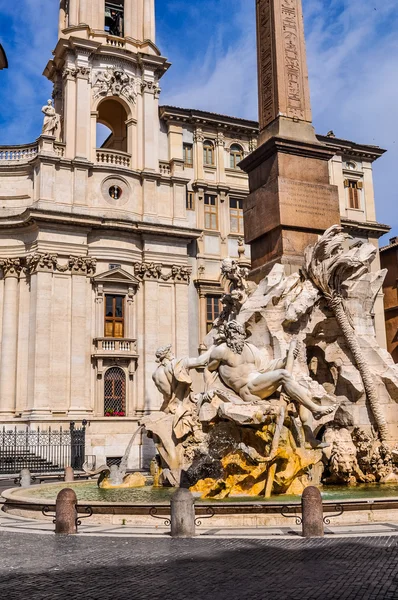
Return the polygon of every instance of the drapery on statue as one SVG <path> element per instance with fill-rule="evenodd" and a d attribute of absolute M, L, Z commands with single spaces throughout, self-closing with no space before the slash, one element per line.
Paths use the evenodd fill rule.
<path fill-rule="evenodd" d="M 59 117 L 56 112 L 52 102 L 53 101 L 49 99 L 46 105 L 42 107 L 42 113 L 45 115 L 42 130 L 43 135 L 55 136 L 59 126 Z"/>

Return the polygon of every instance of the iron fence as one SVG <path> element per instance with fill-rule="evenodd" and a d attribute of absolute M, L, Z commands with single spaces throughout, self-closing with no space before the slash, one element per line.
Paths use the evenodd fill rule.
<path fill-rule="evenodd" d="M 0 432 L 0 474 L 12 474 L 19 473 L 22 469 L 27 468 L 33 473 L 47 473 L 59 471 L 70 465 L 74 470 L 80 470 L 83 466 L 85 454 L 85 442 L 86 422 L 83 423 L 81 428 L 76 428 L 75 423 L 71 422 L 69 429 L 52 430 L 50 426 L 47 430 L 32 430 L 27 427 L 24 431 L 16 427 L 11 430 L 4 426 Z"/>

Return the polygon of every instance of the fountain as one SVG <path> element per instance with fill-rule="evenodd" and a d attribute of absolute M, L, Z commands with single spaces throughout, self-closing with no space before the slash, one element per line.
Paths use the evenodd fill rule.
<path fill-rule="evenodd" d="M 386 272 L 370 272 L 370 266 L 376 255 L 376 249 L 368 243 L 351 243 L 338 225 L 325 232 L 316 245 L 306 250 L 302 271 L 288 276 L 280 263 L 257 285 L 247 280 L 248 271 L 239 260 L 225 260 L 222 265 L 222 278 L 225 284 L 222 312 L 204 341 L 206 349 L 198 358 L 175 358 L 170 345 L 157 350 L 157 368 L 152 379 L 164 398 L 160 411 L 144 417 L 129 444 L 119 468 L 102 468 L 98 489 L 94 482 L 73 484 L 80 502 L 89 502 L 103 518 L 118 518 L 133 514 L 136 524 L 141 508 L 147 516 L 151 504 L 168 506 L 174 487 L 187 487 L 198 496 L 197 506 L 221 502 L 226 508 L 230 525 L 240 524 L 243 506 L 279 505 L 293 502 L 308 485 L 319 485 L 325 499 L 331 501 L 347 500 L 352 508 L 361 505 L 371 520 L 386 519 L 373 508 L 379 500 L 398 510 L 397 430 L 398 370 L 391 357 L 376 341 L 372 316 L 374 302 Z M 158 454 L 151 468 L 156 487 L 147 486 L 142 474 L 126 475 L 127 461 L 135 436 L 144 428 L 155 444 Z M 14 510 L 19 500 L 37 506 L 45 500 L 52 501 L 62 485 L 49 485 L 27 491 L 13 490 L 6 492 L 6 510 Z M 268 520 L 257 515 L 254 524 L 277 524 L 279 519 Z"/>
<path fill-rule="evenodd" d="M 145 417 L 141 422 L 155 442 L 160 456 L 163 484 L 174 486 L 185 486 L 207 498 L 219 499 L 243 495 L 269 498 L 273 494 L 299 494 L 310 484 L 397 483 L 395 442 L 397 418 L 393 416 L 398 395 L 398 371 L 390 356 L 377 344 L 371 313 L 385 273 L 371 273 L 369 268 L 376 255 L 374 245 L 358 242 L 349 248 L 350 241 L 339 226 L 332 226 L 313 247 L 307 248 L 302 272 L 286 276 L 282 265 L 277 264 L 259 286 L 247 281 L 247 270 L 237 261 L 225 260 L 221 268 L 226 290 L 222 301 L 224 309 L 205 340 L 207 350 L 198 358 L 175 359 L 169 345 L 157 351 L 158 367 L 153 378 L 164 400 L 161 412 Z M 193 371 L 201 371 L 204 379 L 199 387 L 192 376 Z M 385 415 L 387 411 L 394 418 L 388 427 Z"/>

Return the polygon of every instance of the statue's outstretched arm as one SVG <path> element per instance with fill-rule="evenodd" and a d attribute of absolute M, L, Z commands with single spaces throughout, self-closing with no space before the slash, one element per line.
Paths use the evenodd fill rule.
<path fill-rule="evenodd" d="M 211 348 L 197 358 L 188 358 L 186 364 L 186 368 L 189 369 L 194 369 L 204 367 L 208 365 L 214 346 L 211 347 Z"/>

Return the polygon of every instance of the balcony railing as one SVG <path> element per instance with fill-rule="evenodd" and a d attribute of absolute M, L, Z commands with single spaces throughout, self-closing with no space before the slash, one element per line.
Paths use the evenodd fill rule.
<path fill-rule="evenodd" d="M 31 160 L 37 156 L 38 152 L 38 145 L 36 142 L 31 144 L 18 146 L 0 146 L 0 163 L 7 162 L 27 162 Z"/>
<path fill-rule="evenodd" d="M 159 164 L 159 170 L 161 174 L 162 175 L 166 176 L 170 176 L 171 174 L 171 167 L 169 162 L 165 161 L 160 161 Z"/>
<path fill-rule="evenodd" d="M 102 164 L 110 166 L 117 166 L 126 168 L 130 168 L 131 160 L 131 156 L 125 152 L 108 149 L 97 149 L 96 154 L 96 160 L 98 164 Z"/>
<path fill-rule="evenodd" d="M 135 339 L 121 338 L 96 338 L 94 341 L 94 348 L 95 346 L 94 355 L 97 356 L 137 356 L 137 345 Z"/>

